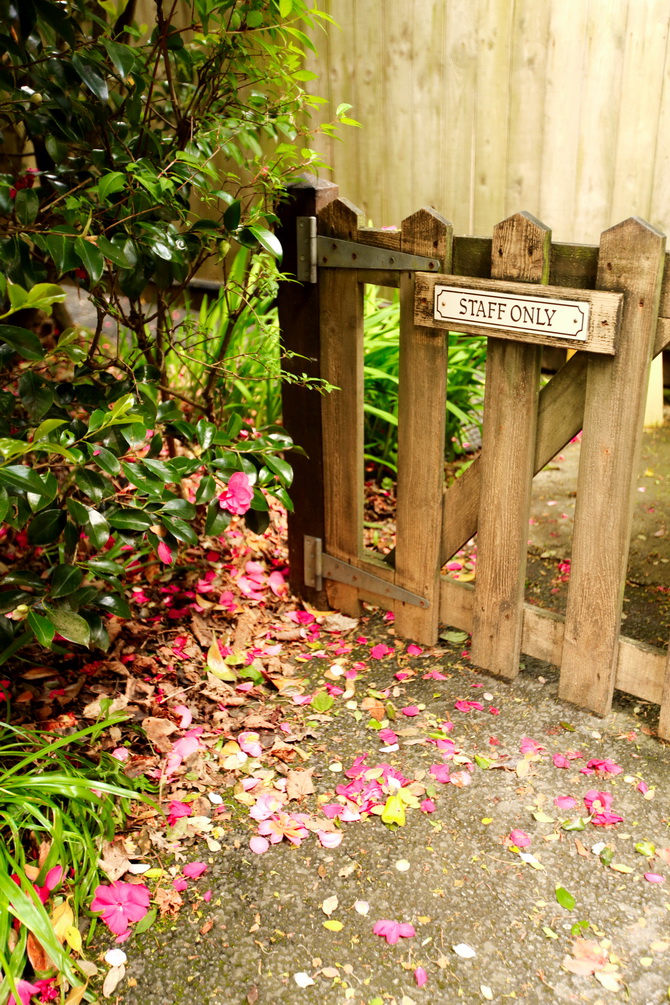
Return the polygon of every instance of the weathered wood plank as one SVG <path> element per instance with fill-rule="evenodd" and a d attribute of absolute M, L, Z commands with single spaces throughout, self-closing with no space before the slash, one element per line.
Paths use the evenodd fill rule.
<path fill-rule="evenodd" d="M 624 291 L 625 296 L 618 355 L 613 358 L 591 355 L 588 362 L 587 388 L 572 549 L 572 564 L 568 597 L 559 696 L 604 716 L 610 709 L 615 680 L 619 630 L 632 520 L 633 492 L 636 481 L 650 359 L 653 349 L 665 248 L 665 237 L 645 222 L 632 218 L 603 233 L 601 240 L 598 275 L 598 288 Z"/>
<path fill-rule="evenodd" d="M 440 565 L 439 560 L 444 482 L 445 406 L 448 351 L 446 332 L 429 327 L 416 326 L 414 316 L 416 273 L 404 272 L 400 282 L 400 374 L 398 404 L 398 468 L 396 517 L 397 537 L 395 564 L 397 583 L 429 601 L 430 607 L 423 609 L 402 603 L 396 604 L 396 630 L 401 635 L 432 646 L 437 642 L 439 605 L 438 600 Z M 402 226 L 402 251 L 451 261 L 451 225 L 434 211 L 423 209 L 404 220 Z"/>
<path fill-rule="evenodd" d="M 363 546 L 363 308 L 362 289 L 353 270 L 325 269 L 319 275 L 320 296 L 321 376 L 337 389 L 322 398 L 325 522 L 324 551 L 347 562 L 358 558 Z M 357 238 L 359 211 L 345 200 L 339 199 L 326 207 L 318 216 L 318 233 L 353 241 Z M 330 582 L 327 587 L 329 601 L 335 608 L 356 617 L 360 610 L 356 587 Z"/>
<path fill-rule="evenodd" d="M 541 350 L 536 346 L 489 338 L 487 355 L 478 539 L 478 558 L 471 658 L 475 664 L 511 680 L 518 673 L 521 642 L 529 512 L 536 438 Z M 541 283 L 548 280 L 551 237 L 550 229 L 528 214 L 520 213 L 504 221 L 494 229 L 492 253 L 492 278 Z"/>
<path fill-rule="evenodd" d="M 616 688 L 646 701 L 660 703 L 663 696 L 666 676 L 667 655 L 666 651 L 620 635 L 617 649 Z M 526 603 L 524 607 L 522 650 L 524 654 L 556 666 L 560 663 L 562 652 L 565 620 L 563 616 Z M 471 632 L 472 626 L 474 599 L 474 587 L 468 583 L 461 583 L 442 576 L 440 588 L 440 621 L 463 631 Z M 659 726 L 659 737 L 668 738 L 666 725 L 663 732 Z"/>
<path fill-rule="evenodd" d="M 616 349 L 616 336 L 623 295 L 608 292 L 545 286 L 532 292 L 532 296 L 549 300 L 553 303 L 557 300 L 569 300 L 589 305 L 590 317 L 587 336 L 583 341 L 552 335 L 549 330 L 542 334 L 536 331 L 519 331 L 505 325 L 504 320 L 494 321 L 496 326 L 479 324 L 476 317 L 467 311 L 467 299 L 463 300 L 463 316 L 445 321 L 435 315 L 435 288 L 441 286 L 507 295 L 530 296 L 526 283 L 503 282 L 444 274 L 417 273 L 416 281 L 415 320 L 417 324 L 483 336 L 492 336 L 530 343 L 615 355 Z"/>
<path fill-rule="evenodd" d="M 324 499 L 322 449 L 321 396 L 300 384 L 282 382 L 283 424 L 295 442 L 304 448 L 307 456 L 296 454 L 292 456 L 293 479 L 291 494 L 294 510 L 288 513 L 288 535 L 290 578 L 291 589 L 319 606 L 326 598 L 305 588 L 303 579 L 304 537 L 308 535 L 322 538 L 324 533 Z M 282 344 L 290 352 L 298 355 L 288 357 L 283 365 L 298 377 L 303 372 L 312 378 L 321 376 L 320 360 L 319 307 L 320 290 L 318 284 L 300 284 L 293 281 L 280 283 L 277 300 Z M 289 187 L 289 200 L 281 206 L 279 212 L 281 224 L 279 235 L 284 252 L 283 269 L 294 276 L 297 268 L 296 239 L 296 216 L 315 215 L 339 194 L 337 186 L 325 181 L 306 179 Z"/>
<path fill-rule="evenodd" d="M 658 731 L 659 737 L 666 740 L 670 740 L 670 647 L 666 657 L 664 668 L 662 692 L 660 702 L 661 706 L 660 713 Z"/>

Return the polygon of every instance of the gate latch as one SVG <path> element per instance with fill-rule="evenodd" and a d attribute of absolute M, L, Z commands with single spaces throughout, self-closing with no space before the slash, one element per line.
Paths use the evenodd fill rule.
<path fill-rule="evenodd" d="M 321 539 L 306 535 L 304 539 L 304 583 L 309 586 L 321 591 L 324 579 L 350 585 L 380 596 L 401 601 L 411 605 L 426 609 L 431 605 L 427 600 L 379 577 L 323 552 Z"/>
<path fill-rule="evenodd" d="M 297 279 L 301 282 L 315 283 L 317 279 L 317 267 L 398 271 L 418 271 L 439 273 L 441 268 L 440 260 L 326 236 L 316 234 L 317 221 L 315 216 L 297 217 Z"/>

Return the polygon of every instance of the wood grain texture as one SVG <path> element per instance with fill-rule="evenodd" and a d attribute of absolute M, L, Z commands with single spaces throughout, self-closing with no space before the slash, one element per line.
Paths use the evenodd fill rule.
<path fill-rule="evenodd" d="M 436 644 L 438 632 L 440 555 L 445 437 L 445 406 L 448 351 L 446 332 L 415 325 L 414 319 L 415 273 L 404 272 L 400 282 L 400 354 L 398 412 L 398 463 L 395 567 L 397 584 L 429 600 L 430 607 L 424 610 L 404 603 L 396 603 L 396 629 L 399 635 L 429 645 Z M 451 225 L 434 211 L 423 209 L 402 222 L 402 251 L 451 261 Z"/>
<path fill-rule="evenodd" d="M 522 341 L 540 345 L 546 345 L 614 355 L 616 350 L 616 332 L 622 304 L 622 295 L 610 292 L 573 289 L 564 287 L 546 286 L 531 292 L 533 296 L 555 300 L 570 300 L 588 304 L 590 308 L 588 338 L 584 341 L 531 332 L 497 329 L 482 325 L 466 318 L 446 321 L 434 317 L 434 292 L 436 286 L 446 286 L 504 294 L 530 295 L 526 284 L 510 282 L 494 282 L 490 280 L 450 275 L 437 275 L 418 272 L 416 281 L 415 323 L 450 330 L 461 330 L 465 333 Z"/>
<path fill-rule="evenodd" d="M 670 740 L 670 647 L 667 653 L 664 667 L 663 684 L 660 702 L 661 706 L 660 711 L 658 731 L 659 737 L 666 740 Z"/>
<path fill-rule="evenodd" d="M 661 702 L 666 678 L 667 655 L 664 650 L 620 635 L 617 647 L 616 688 L 643 700 L 655 703 Z M 563 616 L 526 603 L 524 609 L 522 643 L 522 653 L 553 665 L 559 665 L 562 651 L 565 620 Z M 458 582 L 447 577 L 441 577 L 440 600 L 441 622 L 463 631 L 472 632 L 474 599 L 474 587 L 470 584 Z M 663 733 L 659 728 L 659 736 L 669 738 Z"/>
<path fill-rule="evenodd" d="M 572 561 L 559 692 L 560 697 L 605 716 L 610 710 L 616 674 L 618 640 L 632 519 L 633 493 L 636 481 L 650 359 L 653 350 L 665 249 L 665 237 L 645 222 L 632 218 L 603 233 L 601 240 L 598 274 L 598 288 L 623 291 L 625 295 L 618 355 L 613 358 L 591 356 L 588 361 L 587 388 L 572 549 Z"/>
<path fill-rule="evenodd" d="M 282 382 L 282 402 L 283 424 L 295 442 L 304 448 L 307 456 L 298 454 L 292 456 L 293 479 L 291 494 L 294 510 L 288 513 L 288 540 L 291 589 L 319 606 L 325 603 L 325 595 L 305 588 L 303 579 L 304 535 L 324 537 L 324 500 L 321 411 L 321 394 L 296 383 Z M 298 376 L 304 372 L 311 377 L 320 378 L 319 289 L 318 284 L 302 284 L 293 281 L 280 283 L 277 301 L 282 345 L 297 356 L 289 356 L 284 363 L 288 371 Z M 297 266 L 296 239 L 296 216 L 301 215 L 314 215 L 338 195 L 338 187 L 328 182 L 308 178 L 289 187 L 289 200 L 281 206 L 279 211 L 281 227 L 279 234 L 284 253 L 283 268 L 288 274 L 295 274 Z"/>
<path fill-rule="evenodd" d="M 536 347 L 489 338 L 487 357 L 478 538 L 478 558 L 471 658 L 475 664 L 509 680 L 519 673 L 529 514 L 535 450 L 539 390 L 540 350 Z M 551 235 L 549 229 L 529 214 L 520 213 L 504 221 L 494 229 L 492 249 L 492 278 L 546 284 L 549 273 Z"/>
<path fill-rule="evenodd" d="M 363 308 L 362 287 L 358 284 L 356 271 L 347 269 L 323 269 L 319 276 L 320 298 L 321 371 L 323 378 L 338 389 L 322 397 L 324 494 L 325 520 L 324 551 L 347 562 L 358 559 L 363 547 Z M 359 211 L 344 199 L 338 199 L 326 207 L 318 216 L 318 233 L 356 241 Z M 356 617 L 360 609 L 356 587 L 330 582 L 327 587 L 329 601 L 335 608 Z"/>

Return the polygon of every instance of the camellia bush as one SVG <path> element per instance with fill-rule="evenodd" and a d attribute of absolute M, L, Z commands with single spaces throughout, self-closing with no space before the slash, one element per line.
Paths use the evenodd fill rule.
<path fill-rule="evenodd" d="M 150 561 L 173 564 L 180 546 L 195 546 L 201 534 L 220 536 L 233 515 L 243 516 L 257 532 L 267 523 L 268 493 L 289 507 L 291 439 L 277 426 L 258 428 L 233 396 L 236 338 L 257 339 L 256 354 L 262 363 L 268 309 L 282 253 L 273 231 L 275 201 L 288 179 L 317 159 L 307 148 L 310 109 L 321 100 L 305 93 L 304 49 L 312 45 L 304 31 L 325 16 L 299 0 L 159 0 L 141 7 L 125 0 L 0 0 L 0 489 L 4 563 L 0 568 L 0 664 L 32 640 L 51 647 L 55 637 L 83 645 L 106 646 L 105 614 L 130 616 L 124 591 L 125 575 Z M 220 267 L 219 328 L 214 334 L 184 321 L 184 292 L 208 261 Z M 94 320 L 87 331 L 73 323 L 64 306 L 63 283 L 76 284 L 92 306 Z"/>

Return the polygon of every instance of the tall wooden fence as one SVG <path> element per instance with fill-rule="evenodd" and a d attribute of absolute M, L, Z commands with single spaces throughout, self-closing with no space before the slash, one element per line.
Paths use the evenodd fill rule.
<path fill-rule="evenodd" d="M 666 268 L 665 236 L 645 222 L 633 217 L 602 233 L 599 247 L 552 243 L 550 230 L 528 213 L 519 213 L 494 226 L 492 238 L 454 238 L 451 226 L 433 210 L 421 210 L 404 220 L 397 233 L 361 228 L 359 210 L 337 196 L 337 186 L 297 187 L 297 200 L 284 208 L 283 234 L 287 266 L 302 282 L 283 284 L 279 317 L 287 347 L 301 356 L 292 364 L 328 381 L 339 389 L 321 398 L 289 383 L 284 390 L 284 424 L 310 455 L 298 461 L 289 536 L 292 588 L 321 604 L 325 599 L 347 613 L 358 614 L 362 598 L 394 609 L 398 633 L 429 645 L 436 643 L 440 621 L 472 633 L 472 662 L 508 680 L 518 673 L 521 652 L 561 667 L 559 696 L 602 715 L 609 711 L 615 687 L 662 706 L 660 734 L 670 739 L 670 676 L 664 651 L 619 635 L 646 390 L 651 359 L 670 341 L 670 268 Z M 396 548 L 393 566 L 363 546 L 363 284 L 400 287 L 400 361 Z M 567 611 L 564 617 L 527 604 L 524 599 L 531 479 L 579 430 L 583 429 Z M 444 490 L 444 427 L 448 329 L 476 332 L 489 338 L 482 453 L 461 478 Z M 477 575 L 474 587 L 443 576 L 440 569 L 477 532 Z M 540 349 L 544 343 L 581 348 L 540 391 Z M 556 314 L 564 319 L 558 333 L 542 334 Z"/>

